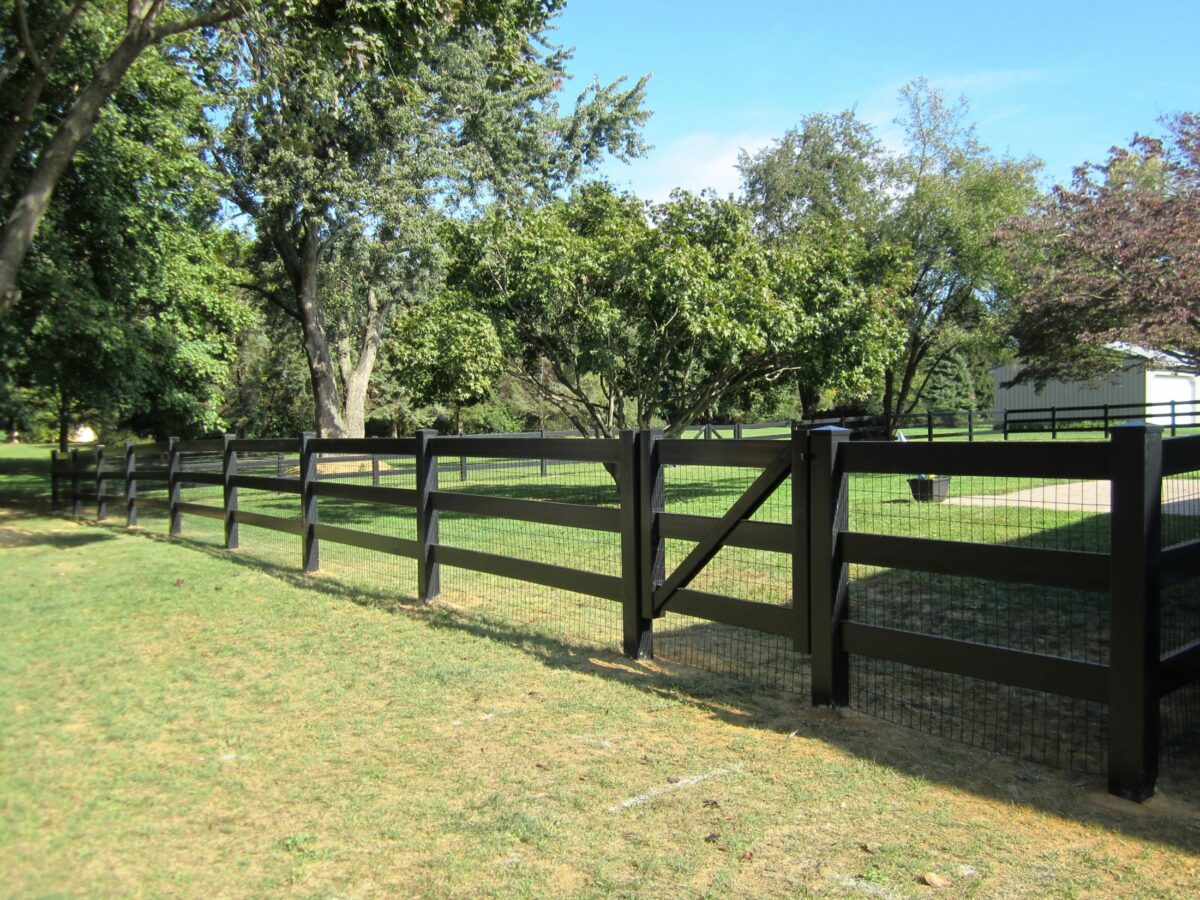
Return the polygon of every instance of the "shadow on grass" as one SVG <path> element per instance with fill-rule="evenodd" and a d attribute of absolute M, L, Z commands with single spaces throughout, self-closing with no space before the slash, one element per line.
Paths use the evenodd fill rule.
<path fill-rule="evenodd" d="M 0 526 L 0 549 L 20 547 L 47 546 L 66 550 L 101 542 L 113 540 L 115 536 L 109 533 L 88 531 L 75 533 L 29 533 Z"/>
<path fill-rule="evenodd" d="M 632 661 L 612 648 L 583 646 L 488 616 L 435 603 L 425 604 L 410 596 L 343 581 L 335 575 L 308 575 L 287 566 L 225 550 L 220 544 L 140 530 L 131 533 L 159 542 L 174 542 L 268 575 L 297 588 L 314 589 L 366 608 L 413 616 L 434 627 L 501 641 L 520 649 L 549 667 L 587 673 L 692 707 L 729 725 L 818 741 L 907 775 L 1004 803 L 1026 805 L 1063 818 L 1093 824 L 1200 854 L 1200 771 L 1181 767 L 1160 780 L 1160 796 L 1142 806 L 1106 795 L 1103 776 L 1082 776 L 990 753 L 850 711 L 808 707 L 801 696 L 766 690 L 731 676 L 711 673 L 680 664 Z M 695 630 L 712 627 L 707 623 L 697 623 Z M 116 529 L 115 523 L 96 523 Z"/>

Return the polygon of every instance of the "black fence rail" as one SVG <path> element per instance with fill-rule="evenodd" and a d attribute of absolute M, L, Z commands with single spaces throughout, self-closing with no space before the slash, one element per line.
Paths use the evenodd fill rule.
<path fill-rule="evenodd" d="M 1035 431 L 1049 432 L 1052 439 L 1056 439 L 1059 433 L 1102 431 L 1107 436 L 1114 425 L 1132 418 L 1144 419 L 1163 426 L 1174 438 L 1180 428 L 1188 428 L 1200 425 L 1200 400 L 1186 401 L 1171 400 L 1146 403 L 1116 404 L 1102 404 L 1004 409 L 1000 428 L 1006 440 L 1010 433 Z"/>
<path fill-rule="evenodd" d="M 860 660 L 1077 702 L 1097 714 L 1087 724 L 1114 794 L 1140 799 L 1152 794 L 1159 769 L 1162 700 L 1200 682 L 1200 609 L 1191 597 L 1200 569 L 1200 436 L 1162 440 L 1162 427 L 1138 423 L 1112 427 L 1111 442 L 937 444 L 857 441 L 843 428 L 793 429 L 785 436 L 667 439 L 656 431 L 625 431 L 616 440 L 534 436 L 442 437 L 428 430 L 400 439 L 221 439 L 128 445 L 120 455 L 99 447 L 51 455 L 51 482 L 54 507 L 80 515 L 85 502 L 103 519 L 121 502 L 130 526 L 143 508 L 166 511 L 170 535 L 181 535 L 185 516 L 221 521 L 225 548 L 238 549 L 243 527 L 291 534 L 305 572 L 319 570 L 323 544 L 338 544 L 413 561 L 415 595 L 424 602 L 439 596 L 443 567 L 487 574 L 619 604 L 624 652 L 633 657 L 653 656 L 655 623 L 668 614 L 783 639 L 811 662 L 811 703 L 872 705 L 851 689 L 854 680 L 878 694 L 892 688 L 851 663 Z M 462 485 L 462 459 L 474 466 L 525 466 L 513 476 L 543 486 L 544 465 L 588 464 L 609 501 L 587 503 L 571 494 L 500 495 L 485 483 Z M 500 525 L 520 522 L 539 529 L 612 535 L 615 552 L 590 568 L 524 555 L 505 543 Z M 966 491 L 941 508 L 895 493 L 920 487 L 916 472 L 959 478 Z M 413 526 L 407 537 L 381 533 L 370 517 L 340 515 L 346 504 L 403 512 Z M 293 499 L 282 514 L 242 510 L 238 502 L 258 493 Z M 443 516 L 480 523 L 454 540 L 443 540 Z M 194 487 L 220 488 L 220 503 L 184 500 L 182 490 Z M 765 554 L 786 561 L 786 569 L 770 569 L 739 553 Z M 490 527 L 502 536 L 491 542 L 476 539 Z"/>

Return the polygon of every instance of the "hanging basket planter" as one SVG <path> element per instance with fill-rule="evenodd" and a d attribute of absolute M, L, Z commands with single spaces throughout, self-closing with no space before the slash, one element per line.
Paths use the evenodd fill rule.
<path fill-rule="evenodd" d="M 921 502 L 942 502 L 946 500 L 949 494 L 949 487 L 952 476 L 928 476 L 909 478 L 908 482 L 914 500 Z"/>

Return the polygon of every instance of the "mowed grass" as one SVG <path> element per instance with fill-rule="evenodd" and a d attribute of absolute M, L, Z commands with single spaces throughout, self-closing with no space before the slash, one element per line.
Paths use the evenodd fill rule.
<path fill-rule="evenodd" d="M 44 463 L 4 449 L 0 543 L 0 862 L 5 896 L 70 894 L 520 896 L 926 895 L 925 874 L 945 877 L 954 896 L 1188 896 L 1200 882 L 1200 784 L 1164 779 L 1157 797 L 1140 806 L 1107 797 L 1102 782 L 993 757 L 844 712 L 807 709 L 794 698 L 756 692 L 737 682 L 509 630 L 437 604 L 422 608 L 402 593 L 310 576 L 157 534 L 49 518 L 38 505 Z"/>

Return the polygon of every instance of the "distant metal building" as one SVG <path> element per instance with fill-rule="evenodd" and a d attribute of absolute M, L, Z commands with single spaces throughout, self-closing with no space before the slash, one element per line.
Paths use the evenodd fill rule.
<path fill-rule="evenodd" d="M 1033 382 L 1003 387 L 1021 371 L 1020 363 L 1001 365 L 991 369 L 994 385 L 993 415 L 996 426 L 1002 425 L 1006 410 L 1096 407 L 1099 411 L 1106 405 L 1113 407 L 1176 403 L 1176 425 L 1200 425 L 1200 411 L 1195 401 L 1200 400 L 1200 386 L 1195 372 L 1189 370 L 1176 357 L 1124 344 L 1119 349 L 1129 357 L 1119 371 L 1087 381 L 1048 381 L 1039 392 Z M 1171 425 L 1170 406 L 1163 405 L 1149 410 L 1113 409 L 1114 418 L 1144 418 L 1162 425 Z"/>

